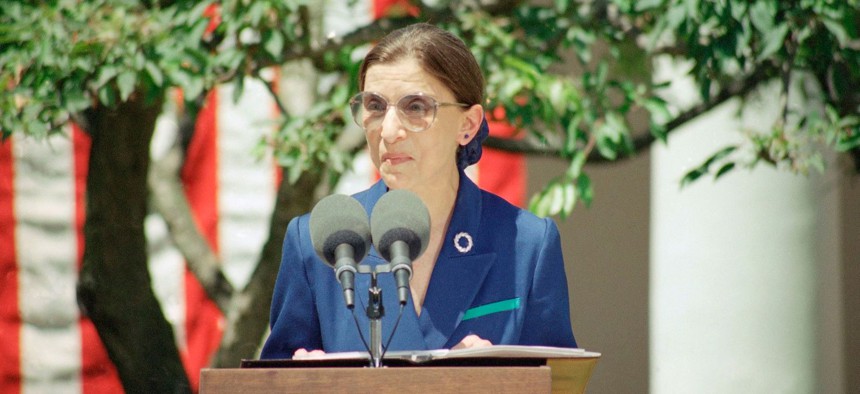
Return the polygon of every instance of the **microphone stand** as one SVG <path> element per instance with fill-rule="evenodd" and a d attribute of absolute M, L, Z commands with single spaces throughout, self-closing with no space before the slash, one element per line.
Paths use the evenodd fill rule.
<path fill-rule="evenodd" d="M 382 340 L 382 319 L 385 313 L 383 304 L 382 293 L 382 289 L 378 287 L 377 274 L 382 273 L 391 272 L 391 264 L 381 264 L 372 268 L 366 265 L 358 265 L 358 273 L 371 274 L 371 283 L 368 289 L 369 301 L 366 310 L 366 314 L 370 322 L 370 350 L 371 362 L 370 367 L 375 368 L 382 367 L 382 355 L 384 350 Z"/>
<path fill-rule="evenodd" d="M 369 302 L 366 311 L 367 316 L 370 321 L 370 341 L 371 367 L 376 368 L 382 367 L 382 343 L 381 322 L 384 315 L 384 307 L 382 301 L 382 289 L 377 286 L 377 272 L 373 271 L 371 274 L 371 284 L 368 290 L 369 298 Z"/>

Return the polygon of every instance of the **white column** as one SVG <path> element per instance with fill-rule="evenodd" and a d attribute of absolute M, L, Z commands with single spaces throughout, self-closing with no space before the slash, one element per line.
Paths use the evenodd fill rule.
<path fill-rule="evenodd" d="M 738 169 L 716 181 L 706 177 L 683 189 L 679 188 L 680 177 L 723 146 L 744 141 L 740 130 L 767 128 L 777 116 L 777 89 L 763 89 L 761 98 L 745 105 L 740 121 L 735 115 L 740 102 L 729 102 L 672 134 L 667 146 L 656 146 L 652 153 L 650 345 L 651 393 L 812 393 L 829 386 L 824 379 L 840 376 L 839 369 L 820 372 L 821 361 L 830 357 L 819 352 L 819 340 L 830 333 L 822 332 L 819 307 L 831 308 L 838 303 L 827 284 L 840 282 L 821 278 L 821 274 L 838 277 L 832 268 L 838 266 L 838 183 L 833 171 L 803 177 L 762 164 L 753 170 Z M 681 91 L 672 100 L 688 99 L 692 91 Z"/>

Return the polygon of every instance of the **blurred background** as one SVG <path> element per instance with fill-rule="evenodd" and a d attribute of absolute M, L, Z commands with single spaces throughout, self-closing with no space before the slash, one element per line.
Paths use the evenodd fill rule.
<path fill-rule="evenodd" d="M 482 160 L 466 172 L 481 186 L 558 223 L 562 236 L 574 332 L 580 347 L 603 354 L 588 385 L 588 393 L 860 393 L 860 177 L 860 91 L 860 16 L 857 1 L 532 1 L 260 0 L 245 2 L 112 2 L 0 3 L 0 81 L 6 88 L 0 102 L 0 363 L 0 393 L 197 392 L 201 368 L 238 366 L 241 359 L 256 357 L 267 333 L 268 311 L 286 223 L 329 193 L 352 193 L 371 185 L 376 176 L 344 104 L 355 88 L 356 67 L 369 45 L 395 28 L 419 21 L 435 22 L 465 39 L 485 71 L 491 132 Z"/>

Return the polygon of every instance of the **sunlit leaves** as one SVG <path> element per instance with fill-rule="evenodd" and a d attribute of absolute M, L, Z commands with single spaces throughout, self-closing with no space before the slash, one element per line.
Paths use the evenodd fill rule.
<path fill-rule="evenodd" d="M 316 102 L 307 112 L 300 114 L 286 114 L 280 127 L 270 142 L 274 150 L 275 158 L 279 165 L 285 169 L 289 182 L 294 183 L 303 172 L 329 170 L 336 176 L 350 168 L 352 158 L 350 153 L 337 146 L 337 140 L 347 126 L 344 110 L 347 106 L 349 91 L 346 85 L 336 85 Z"/>
<path fill-rule="evenodd" d="M 170 87 L 182 88 L 184 98 L 191 103 L 218 83 L 239 79 L 283 56 L 289 41 L 299 34 L 297 11 L 303 1 L 275 1 L 175 2 L 168 5 L 151 5 L 147 2 L 94 0 L 87 2 L 63 2 L 48 4 L 10 2 L 0 9 L 0 78 L 9 94 L 0 98 L 0 127 L 6 135 L 13 131 L 40 135 L 59 129 L 71 115 L 94 105 L 112 107 L 138 94 L 151 104 L 162 98 Z M 230 10 L 229 14 L 218 13 L 218 6 Z M 64 97 L 58 99 L 57 90 L 64 92 Z M 264 37 L 261 42 L 246 37 Z M 15 103 L 26 102 L 26 108 Z"/>
<path fill-rule="evenodd" d="M 531 206 L 542 214 L 567 216 L 578 203 L 591 201 L 591 185 L 583 166 L 589 156 L 615 161 L 631 155 L 634 130 L 647 133 L 664 142 L 681 112 L 656 95 L 651 73 L 653 56 L 666 54 L 693 64 L 690 73 L 704 103 L 756 71 L 785 82 L 799 73 L 809 73 L 826 91 L 820 95 L 826 110 L 792 113 L 792 122 L 764 126 L 735 148 L 715 152 L 685 177 L 685 184 L 706 175 L 719 177 L 741 167 L 764 161 L 800 172 L 820 166 L 820 153 L 808 150 L 820 142 L 838 151 L 858 150 L 857 88 L 860 83 L 860 52 L 857 22 L 860 18 L 857 1 L 804 0 L 791 2 L 775 0 L 611 0 L 604 2 L 555 0 L 546 2 L 517 2 L 511 13 L 491 14 L 479 8 L 483 2 L 434 1 L 432 10 L 444 16 L 432 20 L 463 38 L 473 51 L 487 79 L 485 108 L 492 114 L 501 113 L 527 138 L 549 148 L 569 164 L 566 171 L 533 198 Z M 144 2 L 98 0 L 39 4 L 10 2 L 0 9 L 0 82 L 6 89 L 0 100 L 0 129 L 44 136 L 68 120 L 70 115 L 94 105 L 111 106 L 140 94 L 153 100 L 175 86 L 181 88 L 189 105 L 216 85 L 231 83 L 235 100 L 241 95 L 247 76 L 257 77 L 264 66 L 279 64 L 303 52 L 319 73 L 338 82 L 319 87 L 310 112 L 286 115 L 277 132 L 266 142 L 293 181 L 304 171 L 325 167 L 336 173 L 347 168 L 352 153 L 332 143 L 347 129 L 345 98 L 355 91 L 356 72 L 365 43 L 351 43 L 320 53 L 312 51 L 316 20 L 306 19 L 310 2 L 299 0 L 237 0 L 165 3 L 148 8 Z"/>
<path fill-rule="evenodd" d="M 590 205 L 593 198 L 593 192 L 590 180 L 587 175 L 582 174 L 575 178 L 564 176 L 555 179 L 549 182 L 545 188 L 533 196 L 529 202 L 528 208 L 538 216 L 545 217 L 558 215 L 562 218 L 566 218 L 571 215 L 578 201 L 582 201 L 586 206 Z"/>
<path fill-rule="evenodd" d="M 699 166 L 687 172 L 683 177 L 680 183 L 682 187 L 690 184 L 703 176 L 712 172 L 716 168 L 714 175 L 715 178 L 719 178 L 735 167 L 735 163 L 727 158 L 739 148 L 735 144 L 721 149 L 712 155 Z"/>
<path fill-rule="evenodd" d="M 761 52 L 758 55 L 758 60 L 766 59 L 772 55 L 780 49 L 784 47 L 786 37 L 788 34 L 790 27 L 787 23 L 782 23 L 764 33 L 762 39 L 763 44 Z"/>

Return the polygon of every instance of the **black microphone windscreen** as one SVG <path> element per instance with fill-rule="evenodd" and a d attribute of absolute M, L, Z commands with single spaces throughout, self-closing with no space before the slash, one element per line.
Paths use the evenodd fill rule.
<path fill-rule="evenodd" d="M 378 200 L 371 214 L 371 223 L 372 237 L 375 247 L 386 260 L 391 261 L 390 247 L 397 240 L 405 241 L 409 247 L 409 260 L 414 260 L 424 252 L 429 241 L 430 225 L 430 218 L 427 208 L 417 195 L 407 190 L 398 189 L 389 191 Z"/>
<path fill-rule="evenodd" d="M 312 243 L 317 254 L 330 265 L 334 266 L 336 262 L 335 249 L 342 244 L 348 244 L 353 247 L 355 260 L 360 261 L 369 251 L 371 233 L 366 212 L 361 204 L 355 198 L 345 195 L 335 194 L 323 198 L 312 210 L 309 223 Z"/>

